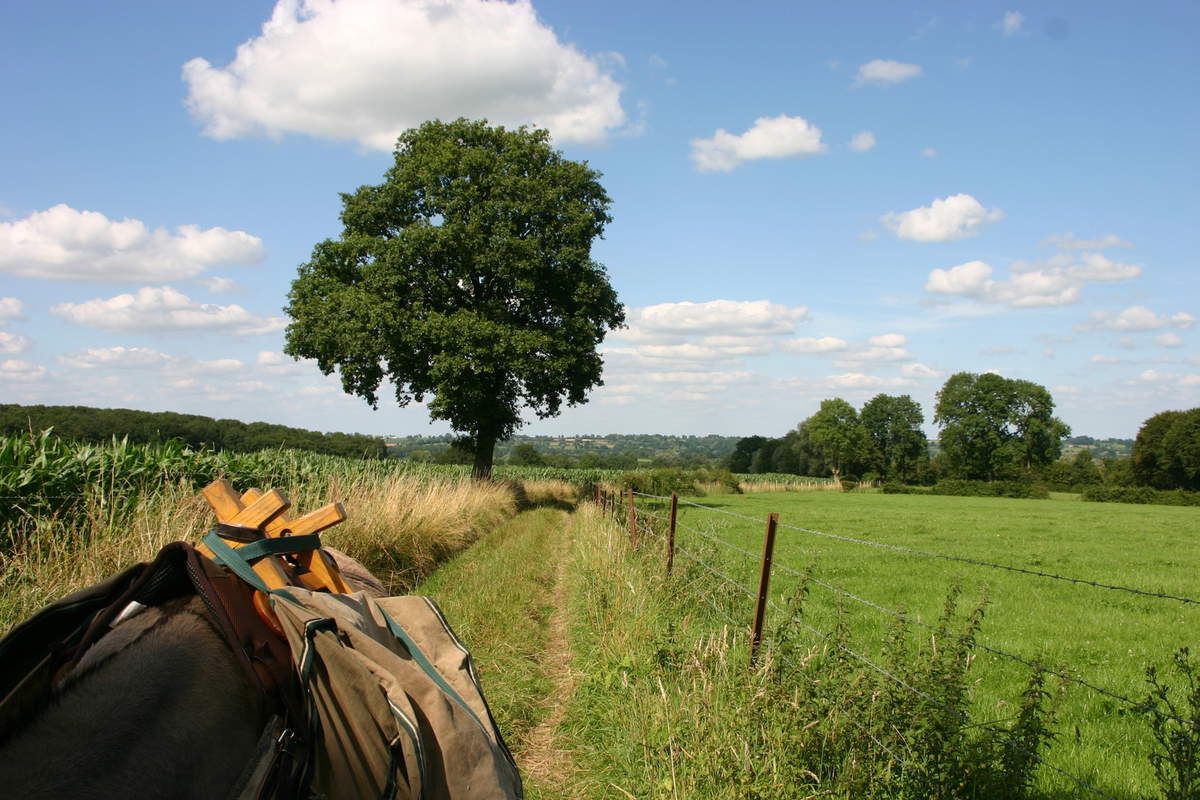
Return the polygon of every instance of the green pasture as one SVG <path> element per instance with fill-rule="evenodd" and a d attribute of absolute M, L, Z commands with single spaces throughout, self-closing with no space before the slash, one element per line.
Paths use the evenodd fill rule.
<path fill-rule="evenodd" d="M 796 575 L 812 565 L 814 577 L 889 609 L 902 609 L 914 620 L 935 625 L 952 584 L 962 587 L 962 614 L 986 598 L 986 616 L 978 641 L 1139 701 L 1146 698 L 1145 668 L 1150 664 L 1166 665 L 1173 651 L 1184 645 L 1200 652 L 1200 606 L 953 562 L 910 556 L 796 530 L 801 528 L 1027 568 L 1072 577 L 1200 599 L 1200 509 L 1081 502 L 1069 494 L 1043 500 L 812 492 L 732 495 L 694 499 L 706 509 L 680 504 L 678 545 L 747 587 L 755 586 L 767 512 L 780 512 L 771 595 L 781 605 L 799 581 Z M 1057 736 L 1044 759 L 1121 799 L 1154 795 L 1157 788 L 1147 757 L 1152 741 L 1144 718 L 1123 704 L 1072 682 L 1064 688 L 1056 718 Z M 832 630 L 840 610 L 859 653 L 876 657 L 894 618 L 811 582 L 802 619 L 820 631 Z M 974 718 L 983 721 L 1010 719 L 1030 669 L 1008 659 L 980 650 L 971 671 L 975 682 Z M 1088 796 L 1064 778 L 1043 767 L 1039 787 L 1052 796 Z M 705 540 L 698 530 L 753 553 L 753 558 Z M 768 620 L 778 623 L 784 616 L 777 605 Z M 743 601 L 746 622 L 752 616 L 752 600 Z M 744 521 L 719 511 L 749 516 Z"/>

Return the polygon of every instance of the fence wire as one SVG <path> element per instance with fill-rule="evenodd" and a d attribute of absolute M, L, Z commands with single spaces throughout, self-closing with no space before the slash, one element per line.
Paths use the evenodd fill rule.
<path fill-rule="evenodd" d="M 1054 676 L 1069 683 L 1080 685 L 1096 693 L 1125 704 L 1136 710 L 1144 708 L 1146 702 L 1133 699 L 1065 671 L 1054 669 L 1040 662 L 989 645 L 975 638 L 962 635 L 919 620 L 897 610 L 887 608 L 836 585 L 827 582 L 810 573 L 806 574 L 782 564 L 775 563 L 773 568 L 798 578 L 807 580 L 840 596 L 881 613 L 937 634 L 954 638 L 962 642 L 970 642 L 973 646 L 990 654 Z M 1184 724 L 1189 724 L 1179 717 L 1164 711 L 1164 715 Z"/>
<path fill-rule="evenodd" d="M 705 562 L 689 551 L 676 545 L 675 551 L 676 555 L 682 555 L 723 582 L 731 586 L 736 588 L 753 599 L 757 599 L 757 595 L 753 590 L 746 587 L 734 579 L 723 572 Z"/>
<path fill-rule="evenodd" d="M 1069 683 L 1078 685 L 1137 710 L 1145 708 L 1145 701 L 1137 700 L 1068 672 L 1054 669 L 1041 663 L 987 644 L 977 639 L 971 639 L 973 645 L 990 654 L 1054 676 Z M 896 619 L 900 619 L 923 629 L 965 641 L 968 637 L 945 630 L 905 614 L 897 610 L 885 607 L 838 586 L 825 581 L 810 573 L 804 573 L 776 561 L 773 565 L 773 569 L 801 579 L 805 579 L 842 597 Z M 677 526 L 748 558 L 755 559 L 760 558 L 753 553 L 694 527 L 676 524 Z M 1183 724 L 1188 724 L 1183 718 L 1168 712 L 1163 712 L 1165 716 Z"/>
<path fill-rule="evenodd" d="M 953 561 L 1135 594 L 1196 604 L 1200 602 L 1188 598 L 1053 574 L 974 559 L 937 553 L 850 537 L 779 523 L 779 527 L 837 540 L 874 547 L 913 556 Z M 831 641 L 836 648 L 896 685 L 959 718 L 960 722 L 970 723 L 969 716 L 905 681 L 884 667 L 841 642 Z M 901 612 L 889 609 L 835 585 L 775 562 L 774 567 L 799 578 L 808 580 L 832 592 L 877 611 L 929 630 L 951 635 L 963 642 L 968 638 L 910 618 Z M 987 726 L 979 726 L 985 735 L 997 742 L 1018 749 L 1041 765 L 1073 783 L 1081 789 L 1097 797 L 1112 800 L 1116 798 L 1070 772 L 1047 761 L 1036 752 L 1025 747 L 1010 736 L 1005 736 Z M 972 644 L 994 655 L 1012 660 L 1034 669 L 1086 687 L 1100 694 L 1138 708 L 1144 704 L 1066 673 L 1053 670 L 1017 655 L 971 640 Z M 722 581 L 752 598 L 757 594 L 679 545 L 674 550 Z M 732 543 L 677 520 L 676 526 L 752 560 L 757 560 L 759 556 Z M 745 515 L 678 499 L 679 503 L 755 523 L 762 521 Z M 833 635 L 794 617 L 788 622 L 828 642 Z M 732 625 L 738 625 L 705 595 L 703 600 Z M 669 497 L 647 494 L 634 491 L 634 495 L 650 499 L 670 501 Z M 872 736 L 874 741 L 894 758 L 895 754 Z M 777 603 L 768 601 L 771 608 L 786 613 Z M 866 731 L 858 721 L 850 719 L 856 726 Z M 1179 717 L 1167 715 L 1182 723 L 1187 723 Z"/>
<path fill-rule="evenodd" d="M 886 550 L 910 556 L 969 564 L 974 566 L 1000 570 L 1080 585 L 1084 585 L 1146 597 L 1180 602 L 1185 604 L 1200 605 L 1200 600 L 1178 595 L 1101 582 L 1089 579 L 1061 575 L 1028 568 L 1002 564 L 961 556 L 931 552 L 905 546 L 834 534 L 779 522 L 778 527 L 824 538 Z M 679 499 L 678 503 L 751 522 L 760 523 L 760 520 L 738 513 Z"/>
<path fill-rule="evenodd" d="M 926 692 L 913 686 L 869 658 L 839 642 L 833 641 L 834 646 L 862 663 L 868 668 L 917 696 L 954 715 L 962 722 L 970 722 L 969 717 L 964 713 L 943 703 Z M 988 727 L 979 727 L 983 732 L 995 741 L 1015 747 L 1041 765 L 1068 779 L 1081 788 L 1105 800 L 1117 800 L 1116 798 L 1075 775 L 1045 760 L 1034 751 L 1029 750 L 1011 737 L 1007 737 Z M 820 630 L 800 620 L 792 620 L 792 624 L 802 628 L 819 637 L 827 640 L 831 639 L 831 634 Z"/>

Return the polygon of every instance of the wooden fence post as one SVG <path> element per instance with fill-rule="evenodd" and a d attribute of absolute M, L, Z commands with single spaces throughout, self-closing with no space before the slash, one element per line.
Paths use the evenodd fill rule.
<path fill-rule="evenodd" d="M 773 511 L 768 516 L 764 542 L 758 594 L 753 625 L 750 652 L 750 669 L 754 668 L 762 636 L 762 630 L 768 597 L 768 590 L 776 531 L 779 515 Z"/>
<path fill-rule="evenodd" d="M 601 504 L 601 488 L 599 484 L 594 485 L 594 501 L 595 505 L 599 507 Z"/>
<path fill-rule="evenodd" d="M 670 499 L 668 536 L 668 546 L 666 570 L 668 577 L 672 572 L 675 543 L 676 525 L 678 498 L 677 493 L 672 492 Z"/>
<path fill-rule="evenodd" d="M 628 489 L 628 523 L 631 545 L 637 547 L 637 526 L 635 500 L 634 490 L 632 486 Z"/>

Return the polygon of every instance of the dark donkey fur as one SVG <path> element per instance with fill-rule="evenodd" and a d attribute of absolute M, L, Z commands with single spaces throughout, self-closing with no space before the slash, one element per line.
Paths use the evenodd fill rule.
<path fill-rule="evenodd" d="M 72 797 L 78 800 L 106 800 L 118 798 L 174 798 L 202 800 L 227 797 L 253 754 L 268 719 L 266 703 L 211 622 L 201 599 L 193 596 L 168 601 L 124 621 L 93 645 L 56 689 L 48 705 L 0 747 L 0 794 L 31 800 Z M 352 588 L 380 596 L 386 593 L 378 580 L 357 561 L 337 551 L 331 551 Z"/>

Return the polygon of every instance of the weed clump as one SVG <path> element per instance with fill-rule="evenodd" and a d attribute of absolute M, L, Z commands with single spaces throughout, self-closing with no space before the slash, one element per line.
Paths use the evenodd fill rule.
<path fill-rule="evenodd" d="M 1179 692 L 1173 690 L 1154 665 L 1147 668 L 1147 680 L 1151 688 L 1145 706 L 1155 744 L 1150 756 L 1150 761 L 1162 790 L 1164 800 L 1189 800 L 1200 796 L 1200 663 L 1190 655 L 1189 648 L 1177 650 L 1172 659 L 1174 670 L 1182 682 L 1182 697 L 1175 697 Z"/>
<path fill-rule="evenodd" d="M 702 564 L 719 563 L 717 552 L 697 544 L 668 579 L 653 548 L 634 549 L 597 513 L 583 509 L 592 518 L 577 528 L 574 602 L 580 623 L 573 643 L 578 667 L 589 675 L 568 713 L 566 726 L 576 753 L 582 753 L 597 798 L 615 786 L 638 797 L 772 798 L 1027 798 L 1044 750 L 1052 742 L 1051 723 L 1062 692 L 1049 687 L 1050 673 L 1034 669 L 1010 719 L 981 722 L 972 715 L 974 640 L 984 620 L 984 602 L 962 611 L 959 590 L 952 587 L 932 634 L 915 635 L 907 616 L 900 614 L 883 642 L 872 647 L 853 641 L 844 612 L 826 632 L 811 624 L 804 613 L 813 568 L 807 570 L 776 611 L 756 668 L 748 671 L 747 597 Z"/>

